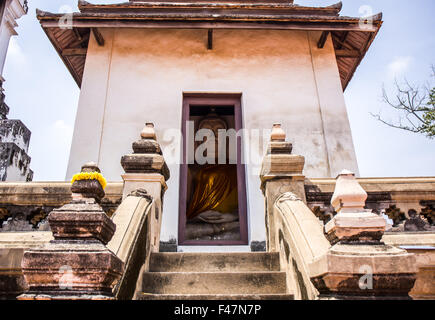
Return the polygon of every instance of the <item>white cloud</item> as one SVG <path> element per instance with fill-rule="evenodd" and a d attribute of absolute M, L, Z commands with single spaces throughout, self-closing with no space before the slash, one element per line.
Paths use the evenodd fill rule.
<path fill-rule="evenodd" d="M 413 60 L 414 59 L 410 56 L 404 56 L 400 57 L 395 57 L 391 63 L 387 65 L 388 69 L 389 75 L 391 77 L 396 77 L 402 74 L 406 71 L 407 71 L 409 67 Z"/>
<path fill-rule="evenodd" d="M 7 58 L 11 59 L 13 63 L 20 64 L 26 63 L 27 60 L 25 55 L 16 38 L 17 37 L 12 37 L 10 40 L 7 56 Z"/>
<path fill-rule="evenodd" d="M 64 120 L 57 120 L 53 125 L 55 136 L 58 141 L 70 142 L 72 138 L 73 130 L 72 126 L 69 125 L 64 122 Z"/>

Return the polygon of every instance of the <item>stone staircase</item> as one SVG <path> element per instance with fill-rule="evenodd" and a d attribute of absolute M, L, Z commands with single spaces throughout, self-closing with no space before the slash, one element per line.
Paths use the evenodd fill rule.
<path fill-rule="evenodd" d="M 293 299 L 293 295 L 287 289 L 285 272 L 280 272 L 279 253 L 252 252 L 244 253 L 155 253 L 151 254 L 149 271 L 143 274 L 143 287 L 145 291 L 140 296 L 140 300 L 260 300 L 264 299 L 273 300 L 288 300 Z"/>

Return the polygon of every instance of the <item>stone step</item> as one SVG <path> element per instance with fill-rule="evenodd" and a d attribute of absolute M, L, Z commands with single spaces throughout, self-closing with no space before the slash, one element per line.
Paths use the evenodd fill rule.
<path fill-rule="evenodd" d="M 147 272 L 143 274 L 143 287 L 145 293 L 164 294 L 277 294 L 286 294 L 286 272 L 266 271 L 261 272 Z"/>
<path fill-rule="evenodd" d="M 221 272 L 230 271 L 234 272 L 243 271 L 280 271 L 279 257 L 279 253 L 255 252 L 210 253 L 180 253 L 152 253 L 150 261 L 150 272 L 157 272 Z"/>
<path fill-rule="evenodd" d="M 140 300 L 293 300 L 294 296 L 291 294 L 151 294 L 141 293 L 138 298 Z"/>

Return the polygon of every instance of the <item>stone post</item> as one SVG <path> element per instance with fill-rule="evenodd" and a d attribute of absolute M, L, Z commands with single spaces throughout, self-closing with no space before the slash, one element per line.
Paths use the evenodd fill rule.
<path fill-rule="evenodd" d="M 320 294 L 320 298 L 343 299 L 355 298 L 366 299 L 409 299 L 409 292 L 414 285 L 417 269 L 414 255 L 408 253 L 402 249 L 384 244 L 381 240 L 385 230 L 386 224 L 385 219 L 369 210 L 364 209 L 367 194 L 359 184 L 352 172 L 345 170 L 338 175 L 334 193 L 331 202 L 338 214 L 324 227 L 327 237 L 333 245 L 325 255 L 315 260 L 310 267 L 311 279 Z"/>
<path fill-rule="evenodd" d="M 260 176 L 261 182 L 261 188 L 265 197 L 266 219 L 267 245 L 267 251 L 276 251 L 279 249 L 275 241 L 275 237 L 271 234 L 271 230 L 275 230 L 274 225 L 273 207 L 276 200 L 279 196 L 287 192 L 292 192 L 306 202 L 304 186 L 304 178 L 303 171 L 305 160 L 303 156 L 291 154 L 292 150 L 292 144 L 286 141 L 286 135 L 280 124 L 274 124 L 272 129 L 271 138 L 267 149 L 267 153 L 263 160 Z"/>
<path fill-rule="evenodd" d="M 125 155 L 121 158 L 121 164 L 125 171 L 122 177 L 124 181 L 123 194 L 123 199 L 136 190 L 143 189 L 153 198 L 153 211 L 151 224 L 151 233 L 154 237 L 151 240 L 151 252 L 159 252 L 160 232 L 162 216 L 163 197 L 167 187 L 166 182 L 170 176 L 169 170 L 163 156 L 160 146 L 156 140 L 156 136 L 153 123 L 147 123 L 142 131 L 140 139 L 132 143 L 133 153 Z"/>
<path fill-rule="evenodd" d="M 325 229 L 328 239 L 331 243 L 335 243 L 339 241 L 344 242 L 371 243 L 379 243 L 384 233 L 386 226 L 386 220 L 382 217 L 369 210 L 364 209 L 366 199 L 368 195 L 356 180 L 354 173 L 344 170 L 338 176 L 334 192 L 331 199 L 331 203 L 337 213 L 332 220 L 326 224 Z"/>
<path fill-rule="evenodd" d="M 52 211 L 47 218 L 55 239 L 42 247 L 29 250 L 24 253 L 22 264 L 23 274 L 29 288 L 24 294 L 18 297 L 19 300 L 86 300 L 91 299 L 102 300 L 113 299 L 112 289 L 123 273 L 123 262 L 105 246 L 113 236 L 116 226 L 106 214 L 98 203 L 105 195 L 103 188 L 99 180 L 76 180 L 71 187 L 72 193 L 72 202 Z M 93 162 L 82 166 L 82 173 L 101 172 Z"/>

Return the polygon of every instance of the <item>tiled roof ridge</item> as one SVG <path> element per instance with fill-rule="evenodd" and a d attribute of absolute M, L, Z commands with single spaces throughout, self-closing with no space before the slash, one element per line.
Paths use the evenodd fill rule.
<path fill-rule="evenodd" d="M 294 21 L 299 20 L 303 21 L 309 18 L 312 21 L 335 21 L 339 22 L 352 21 L 359 21 L 362 19 L 358 17 L 342 16 L 316 15 L 307 15 L 281 14 L 277 15 L 269 14 L 244 14 L 242 17 L 236 14 L 226 13 L 220 13 L 218 16 L 205 13 L 192 13 L 187 16 L 191 19 L 224 19 L 245 20 L 250 19 L 255 20 L 270 19 L 276 21 L 282 21 L 289 20 Z M 142 18 L 155 19 L 159 18 L 176 19 L 186 19 L 186 13 L 165 13 L 121 14 L 117 13 L 112 15 L 109 14 L 105 16 L 106 19 L 113 18 L 120 18 L 124 17 L 126 18 L 133 17 L 137 19 Z M 54 13 L 43 11 L 38 9 L 36 11 L 38 19 L 57 18 L 61 17 L 65 14 Z M 88 12 L 84 13 L 73 13 L 72 17 L 91 18 L 96 18 L 100 16 L 100 14 L 95 12 Z M 382 20 L 382 12 L 365 18 L 362 20 L 371 20 L 375 22 L 378 22 Z"/>
<path fill-rule="evenodd" d="M 81 12 L 82 11 L 89 9 L 132 8 L 168 7 L 173 8 L 205 7 L 212 8 L 274 8 L 278 9 L 282 8 L 300 10 L 317 10 L 334 11 L 337 15 L 341 10 L 343 5 L 341 1 L 329 6 L 321 6 L 317 7 L 313 6 L 303 6 L 296 4 L 291 1 L 274 0 L 244 1 L 224 0 L 216 1 L 208 0 L 200 1 L 196 0 L 164 1 L 143 1 L 143 0 L 124 2 L 112 4 L 93 4 L 85 0 L 78 0 L 78 6 Z"/>

